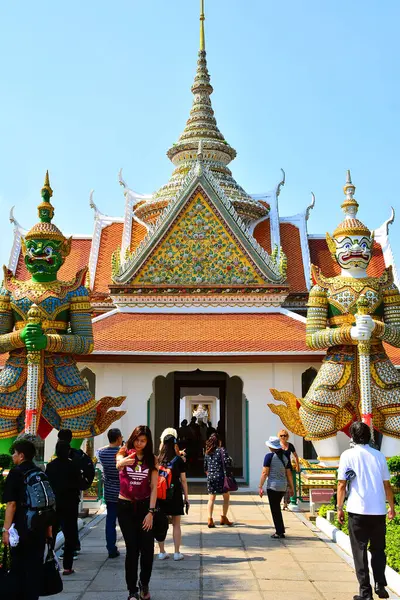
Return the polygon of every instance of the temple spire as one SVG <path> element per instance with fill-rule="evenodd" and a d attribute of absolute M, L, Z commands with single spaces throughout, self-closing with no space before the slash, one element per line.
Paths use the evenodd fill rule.
<path fill-rule="evenodd" d="M 236 151 L 225 139 L 218 127 L 211 101 L 213 91 L 207 66 L 204 21 L 205 23 L 204 0 L 200 0 L 200 41 L 197 62 L 197 69 L 191 89 L 193 96 L 193 102 L 186 125 L 177 142 L 168 149 L 167 155 L 174 165 L 175 169 L 168 183 L 161 188 L 154 194 L 153 199 L 158 201 L 160 206 L 169 202 L 179 193 L 186 176 L 198 161 L 198 149 L 201 141 L 202 154 L 204 165 L 216 179 L 226 195 L 232 201 L 239 215 L 246 220 L 257 219 L 267 215 L 268 210 L 248 195 L 234 179 L 228 165 L 236 156 Z M 142 212 L 146 210 L 144 206 Z"/>
<path fill-rule="evenodd" d="M 204 6 L 204 0 L 200 0 L 200 51 L 205 51 L 205 34 L 204 23 L 205 19 Z"/>

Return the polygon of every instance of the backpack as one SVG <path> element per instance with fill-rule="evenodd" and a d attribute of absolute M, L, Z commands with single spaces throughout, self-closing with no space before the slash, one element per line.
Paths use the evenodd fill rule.
<path fill-rule="evenodd" d="M 43 531 L 49 526 L 53 524 L 55 515 L 55 496 L 47 476 L 43 471 L 38 468 L 32 468 L 24 474 L 25 494 L 25 498 L 24 507 L 26 511 L 26 523 L 29 531 Z"/>
<path fill-rule="evenodd" d="M 75 464 L 77 464 L 80 471 L 81 477 L 80 486 L 80 490 L 83 491 L 87 490 L 92 484 L 95 476 L 95 468 L 91 459 L 86 453 L 80 450 L 73 449 L 70 454 L 70 457 Z"/>
<path fill-rule="evenodd" d="M 168 500 L 172 499 L 174 491 L 174 485 L 172 482 L 172 472 L 174 463 L 178 457 L 175 457 L 167 466 L 161 465 L 159 468 L 158 472 L 157 495 L 157 499 L 162 500 Z"/>

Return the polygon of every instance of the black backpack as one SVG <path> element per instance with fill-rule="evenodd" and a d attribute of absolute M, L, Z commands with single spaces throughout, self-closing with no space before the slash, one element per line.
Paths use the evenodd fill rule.
<path fill-rule="evenodd" d="M 70 455 L 71 460 L 77 465 L 80 471 L 81 476 L 80 481 L 80 487 L 81 491 L 85 491 L 92 485 L 95 475 L 95 468 L 93 463 L 90 457 L 86 453 L 81 450 L 72 449 Z"/>
<path fill-rule="evenodd" d="M 47 476 L 44 472 L 36 467 L 24 473 L 25 495 L 24 507 L 26 512 L 26 524 L 29 531 L 44 531 L 49 526 L 53 524 L 55 515 L 55 496 Z"/>

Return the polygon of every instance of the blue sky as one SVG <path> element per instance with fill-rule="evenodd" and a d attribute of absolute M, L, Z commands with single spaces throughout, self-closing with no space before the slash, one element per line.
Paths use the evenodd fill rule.
<path fill-rule="evenodd" d="M 91 233 L 94 219 L 88 203 L 90 189 L 95 188 L 95 201 L 104 214 L 123 214 L 124 198 L 116 176 L 123 166 L 125 179 L 134 190 L 150 194 L 168 180 L 173 167 L 164 153 L 180 135 L 189 113 L 192 99 L 190 88 L 195 73 L 198 45 L 198 0 L 95 0 L 70 0 L 66 2 L 20 0 L 1 4 L 0 13 L 0 54 L 2 58 L 0 105 L 0 260 L 7 263 L 13 232 L 8 220 L 9 208 L 15 204 L 15 215 L 24 227 L 33 226 L 45 170 L 49 168 L 56 210 L 55 222 L 64 232 Z M 373 229 L 390 215 L 390 206 L 399 206 L 397 180 L 400 161 L 400 103 L 398 27 L 400 12 L 399 0 L 330 0 L 205 0 L 208 64 L 214 89 L 213 104 L 219 126 L 228 142 L 238 151 L 238 157 L 231 165 L 234 177 L 251 194 L 270 190 L 279 179 L 281 166 L 286 170 L 287 182 L 279 201 L 282 216 L 300 212 L 309 202 L 311 189 L 318 200 L 309 222 L 309 233 L 332 231 L 341 218 L 340 206 L 346 168 L 351 168 L 360 207 L 359 217 Z M 396 257 L 400 260 L 400 211 L 390 233 Z"/>

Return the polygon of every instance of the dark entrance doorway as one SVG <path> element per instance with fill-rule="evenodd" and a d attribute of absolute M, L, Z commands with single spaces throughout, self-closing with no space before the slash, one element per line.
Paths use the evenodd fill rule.
<path fill-rule="evenodd" d="M 215 405 L 211 411 L 212 401 L 206 403 L 209 419 L 213 428 L 217 430 L 234 462 L 234 472 L 236 476 L 243 477 L 244 471 L 244 450 L 245 402 L 243 394 L 243 381 L 238 377 L 231 377 L 224 372 L 212 371 L 197 370 L 190 372 L 184 372 L 180 371 L 169 373 L 166 377 L 162 376 L 156 377 L 154 381 L 154 421 L 155 442 L 157 447 L 162 431 L 167 427 L 173 427 L 179 431 L 182 419 L 186 419 L 189 424 L 193 414 L 192 409 L 199 405 L 193 402 L 187 401 L 187 398 L 196 398 L 200 395 L 206 398 L 215 398 Z M 188 477 L 192 479 L 204 478 L 203 462 L 206 437 L 210 430 L 206 434 L 206 429 L 200 422 L 201 428 L 197 422 L 192 428 L 193 435 L 183 436 L 180 442 L 181 447 L 186 449 L 187 457 Z"/>

